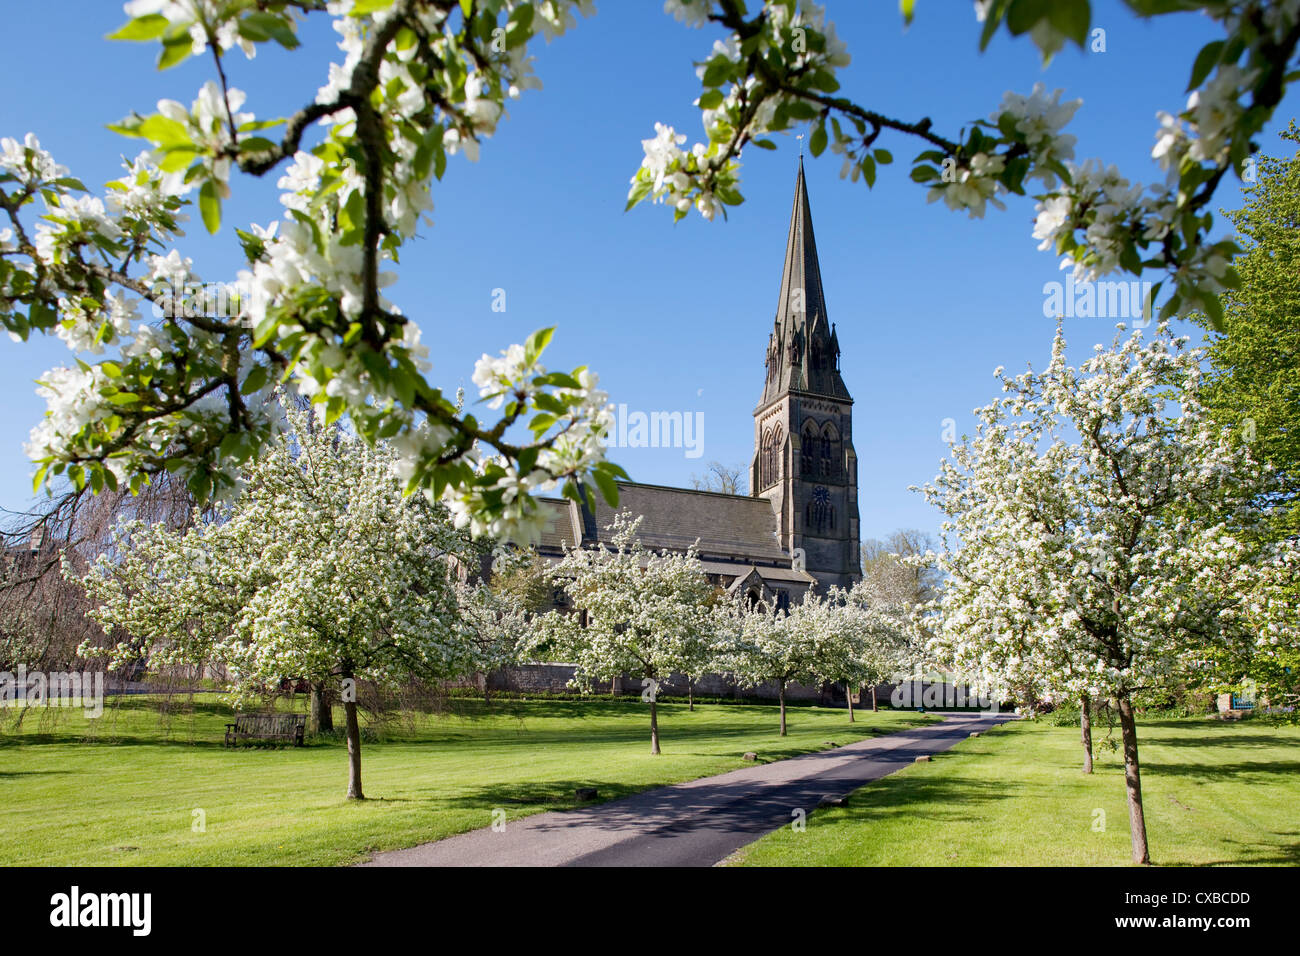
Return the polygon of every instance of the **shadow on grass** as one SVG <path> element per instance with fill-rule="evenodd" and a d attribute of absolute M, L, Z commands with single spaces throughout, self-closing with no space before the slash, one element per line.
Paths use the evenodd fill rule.
<path fill-rule="evenodd" d="M 31 776 L 41 776 L 59 774 L 68 774 L 72 772 L 67 770 L 44 770 L 14 771 L 0 770 L 0 779 Z"/>
<path fill-rule="evenodd" d="M 1209 744 L 1237 749 L 1250 748 L 1295 748 L 1300 746 L 1300 735 L 1287 736 L 1278 734 L 1260 733 L 1239 733 L 1231 735 L 1222 735 L 1211 733 L 1200 735 L 1186 733 L 1176 736 L 1148 736 L 1145 742 L 1154 747 L 1202 748 Z M 1139 727 L 1139 746 L 1143 745 L 1142 730 Z M 1190 729 L 1184 726 L 1183 731 Z"/>
<path fill-rule="evenodd" d="M 0 748 L 48 745 L 71 745 L 117 747 L 144 747 L 183 748 L 189 750 L 262 750 L 300 750 L 312 748 L 310 740 L 305 748 L 258 746 L 241 746 L 237 748 L 226 748 L 223 736 L 216 739 L 207 739 L 197 736 L 192 739 L 179 735 L 171 737 L 153 736 L 143 736 L 133 733 L 118 734 L 106 733 L 89 736 L 84 734 L 28 733 L 18 737 L 0 738 Z"/>
<path fill-rule="evenodd" d="M 1142 763 L 1141 770 L 1143 776 L 1185 776 L 1202 780 L 1217 780 L 1227 778 L 1238 778 L 1253 775 L 1292 775 L 1300 773 L 1300 761 L 1270 761 L 1205 764 L 1177 763 L 1149 760 Z"/>
<path fill-rule="evenodd" d="M 1228 840 L 1222 841 L 1240 848 L 1241 857 L 1229 860 L 1218 860 L 1196 865 L 1213 866 L 1268 865 L 1282 865 L 1291 866 L 1300 865 L 1300 840 L 1276 844 Z M 1282 832 L 1274 835 L 1281 836 L 1297 836 L 1293 833 Z"/>

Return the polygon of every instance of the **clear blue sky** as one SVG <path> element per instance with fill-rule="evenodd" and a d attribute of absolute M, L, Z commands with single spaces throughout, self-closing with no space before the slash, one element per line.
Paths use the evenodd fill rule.
<path fill-rule="evenodd" d="M 777 152 L 749 151 L 744 158 L 745 205 L 711 225 L 693 216 L 675 226 L 663 206 L 623 212 L 628 181 L 657 119 L 700 138 L 693 61 L 705 57 L 717 33 L 689 30 L 664 14 L 659 0 L 603 0 L 597 15 L 539 51 L 537 70 L 546 87 L 517 101 L 476 165 L 456 156 L 434 192 L 436 225 L 405 250 L 393 298 L 422 325 L 440 386 L 468 385 L 474 361 L 550 324 L 559 327 L 548 355 L 550 367 L 592 366 L 615 401 L 635 410 L 704 413 L 704 457 L 687 460 L 682 449 L 619 449 L 613 455 L 639 481 L 684 485 L 712 459 L 747 466 L 752 452 L 752 411 L 762 389 L 764 349 L 775 309 L 797 157 L 792 135 Z M 1046 360 L 1055 323 L 1043 315 L 1043 283 L 1061 278 L 1055 257 L 1035 249 L 1032 200 L 1020 199 L 976 222 L 927 202 L 906 173 L 919 144 L 886 135 L 881 141 L 900 161 L 882 171 L 874 191 L 839 179 L 836 157 L 807 161 L 807 174 L 830 318 L 838 324 L 844 378 L 854 397 L 862 534 L 880 537 L 901 526 L 935 530 L 940 518 L 907 486 L 931 479 L 944 452 L 942 420 L 972 429 L 972 410 L 995 396 L 992 369 Z M 950 137 L 967 121 L 986 117 L 1008 88 L 1027 93 L 1037 80 L 1085 102 L 1072 123 L 1078 159 L 1098 155 L 1138 181 L 1160 178 L 1150 158 L 1158 109 L 1179 110 L 1195 51 L 1217 35 L 1213 23 L 1191 14 L 1138 22 L 1113 0 L 1094 3 L 1096 25 L 1108 31 L 1103 55 L 1067 49 L 1044 72 L 1032 44 L 1001 37 L 981 56 L 969 2 L 926 0 L 906 31 L 894 0 L 828 0 L 827 9 L 854 58 L 842 75 L 843 92 L 868 107 L 908 120 L 928 116 Z M 103 128 L 134 108 L 147 113 L 162 96 L 189 102 L 209 73 L 208 61 L 194 61 L 160 75 L 153 70 L 155 47 L 103 41 L 124 19 L 120 5 L 102 0 L 20 3 L 6 4 L 7 50 L 0 64 L 0 136 L 33 132 L 88 185 L 116 177 L 118 156 L 139 148 Z M 33 500 L 22 442 L 43 411 L 31 380 L 69 355 L 59 340 L 18 344 L 0 343 L 0 507 L 22 508 Z M 251 64 L 235 54 L 229 70 L 258 116 L 284 115 L 313 98 L 335 37 L 322 17 L 297 54 L 264 49 Z M 194 221 L 182 248 L 205 279 L 229 278 L 241 262 L 229 225 L 277 218 L 274 181 L 237 184 L 222 233 L 210 239 Z M 1067 321 L 1073 352 L 1112 337 L 1113 319 Z M 1262 145 L 1277 152 L 1276 131 L 1298 112 L 1293 96 L 1282 105 Z M 1239 184 L 1230 179 L 1219 192 L 1221 207 L 1239 205 Z M 506 289 L 507 312 L 491 311 L 493 288 Z"/>

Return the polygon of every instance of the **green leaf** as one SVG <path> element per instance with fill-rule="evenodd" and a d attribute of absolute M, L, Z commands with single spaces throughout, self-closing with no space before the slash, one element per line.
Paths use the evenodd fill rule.
<path fill-rule="evenodd" d="M 266 385 L 269 375 L 268 367 L 259 365 L 251 370 L 240 387 L 240 393 L 246 395 L 260 390 Z"/>
<path fill-rule="evenodd" d="M 518 7 L 513 13 L 507 27 L 507 47 L 512 48 L 522 45 L 532 36 L 533 31 L 534 9 L 532 5 L 527 3 Z"/>
<path fill-rule="evenodd" d="M 812 74 L 809 79 L 809 84 L 813 89 L 828 93 L 834 93 L 840 89 L 840 84 L 831 72 L 823 70 L 819 70 Z"/>
<path fill-rule="evenodd" d="M 159 164 L 160 170 L 164 172 L 177 172 L 188 167 L 198 157 L 198 153 L 192 150 L 180 149 L 169 149 Z"/>
<path fill-rule="evenodd" d="M 254 153 L 275 150 L 279 144 L 265 137 L 256 136 L 239 139 L 239 149 L 240 153 Z"/>
<path fill-rule="evenodd" d="M 203 222 L 209 233 L 215 234 L 220 229 L 221 215 L 221 204 L 216 189 L 215 183 L 211 180 L 206 180 L 200 189 L 199 198 L 199 204 Z"/>
<path fill-rule="evenodd" d="M 106 38 L 112 40 L 137 41 L 146 41 L 155 39 L 163 35 L 169 25 L 168 19 L 160 14 L 150 14 L 134 18 Z"/>
<path fill-rule="evenodd" d="M 552 372 L 534 379 L 536 384 L 543 386 L 566 388 L 577 390 L 582 387 L 578 379 L 568 373 L 558 372 Z"/>
<path fill-rule="evenodd" d="M 653 185 L 652 181 L 639 179 L 633 186 L 629 192 L 629 196 L 624 211 L 628 211 L 634 206 L 646 198 L 651 192 Z"/>
<path fill-rule="evenodd" d="M 1199 87 L 1219 61 L 1224 49 L 1226 40 L 1216 40 L 1205 45 L 1196 56 L 1187 88 L 1188 92 Z"/>
<path fill-rule="evenodd" d="M 734 206 L 743 204 L 745 198 L 734 188 L 720 185 L 716 188 L 715 193 L 717 197 L 723 204 Z"/>
<path fill-rule="evenodd" d="M 1223 332 L 1225 328 L 1224 321 L 1225 316 L 1223 307 L 1218 296 L 1212 293 L 1206 293 L 1202 297 L 1206 313 L 1210 319 L 1215 331 Z"/>
<path fill-rule="evenodd" d="M 1159 317 L 1162 320 L 1169 318 L 1176 314 L 1181 304 L 1181 297 L 1177 292 L 1169 298 L 1161 309 Z"/>
<path fill-rule="evenodd" d="M 434 174 L 436 179 L 440 181 L 445 171 L 447 162 L 447 155 L 440 136 L 435 146 L 434 159 Z"/>
<path fill-rule="evenodd" d="M 1155 302 L 1163 282 L 1156 282 L 1148 291 L 1144 298 L 1142 306 L 1142 313 L 1143 317 L 1149 320 L 1152 315 L 1155 314 Z"/>
<path fill-rule="evenodd" d="M 724 57 L 718 57 L 711 61 L 706 67 L 701 80 L 703 87 L 719 87 L 730 78 L 731 73 L 736 66 Z"/>
<path fill-rule="evenodd" d="M 1004 9 L 1002 5 L 995 3 L 992 9 L 987 12 L 979 40 L 979 52 L 984 52 L 988 46 L 1003 18 Z"/>
<path fill-rule="evenodd" d="M 864 156 L 861 161 L 861 165 L 863 176 L 866 181 L 869 188 L 873 187 L 876 179 L 876 164 L 874 159 L 870 156 Z"/>
<path fill-rule="evenodd" d="M 819 124 L 813 131 L 810 139 L 809 148 L 811 153 L 814 157 L 818 157 L 825 150 L 828 139 L 828 135 L 824 124 Z"/>
<path fill-rule="evenodd" d="M 243 460 L 241 453 L 244 449 L 244 433 L 233 432 L 226 435 L 221 442 L 219 448 L 221 456 Z"/>
<path fill-rule="evenodd" d="M 606 502 L 612 506 L 617 507 L 619 500 L 619 493 L 615 481 L 604 471 L 592 470 L 591 475 Z"/>
<path fill-rule="evenodd" d="M 562 488 L 562 495 L 574 501 L 580 505 L 584 505 L 587 503 L 579 490 L 577 485 L 572 478 L 568 478 Z"/>
<path fill-rule="evenodd" d="M 205 472 L 196 470 L 188 477 L 187 486 L 194 498 L 201 502 L 206 502 L 212 489 L 211 477 Z"/>
<path fill-rule="evenodd" d="M 155 114 L 146 118 L 138 125 L 136 135 L 142 136 L 161 146 L 186 146 L 193 147 L 193 142 L 186 126 L 180 122 L 159 114 Z"/>
<path fill-rule="evenodd" d="M 525 342 L 525 362 L 530 365 L 537 360 L 550 342 L 554 332 L 554 327 L 547 327 L 533 332 Z"/>
<path fill-rule="evenodd" d="M 256 131 L 273 128 L 284 124 L 285 120 L 282 118 L 271 118 L 273 119 L 253 120 L 240 124 L 237 128 L 238 133 Z"/>
<path fill-rule="evenodd" d="M 1121 251 L 1120 258 L 1120 263 L 1123 268 L 1135 275 L 1140 275 L 1142 271 L 1142 265 L 1140 257 L 1135 246 L 1127 243 Z"/>
<path fill-rule="evenodd" d="M 1082 48 L 1085 44 L 1091 22 L 1091 13 L 1089 0 L 1058 0 L 1051 4 L 1049 19 L 1052 25 L 1063 34 Z"/>
<path fill-rule="evenodd" d="M 285 49 L 295 49 L 299 42 L 291 26 L 280 16 L 267 12 L 251 12 L 239 21 L 239 27 L 241 34 L 255 40 L 259 38 L 249 35 L 245 31 L 250 28 L 253 32 L 262 34 L 261 39 L 273 38 Z"/>
<path fill-rule="evenodd" d="M 535 395 L 532 401 L 534 407 L 542 411 L 549 412 L 559 417 L 567 415 L 569 410 L 566 405 L 553 395 L 549 393 L 542 392 Z"/>
<path fill-rule="evenodd" d="M 725 97 L 720 89 L 712 89 L 702 94 L 699 98 L 698 105 L 701 109 L 715 109 L 723 103 Z"/>
<path fill-rule="evenodd" d="M 1017 36 L 1028 32 L 1042 20 L 1051 17 L 1053 4 L 1058 2 L 1062 4 L 1073 2 L 1073 0 L 1012 0 L 1006 12 L 1006 23 L 1009 31 Z"/>
<path fill-rule="evenodd" d="M 183 32 L 177 36 L 168 38 L 163 40 L 163 50 L 159 57 L 157 65 L 159 70 L 165 70 L 185 60 L 192 54 L 192 42 L 188 32 Z"/>

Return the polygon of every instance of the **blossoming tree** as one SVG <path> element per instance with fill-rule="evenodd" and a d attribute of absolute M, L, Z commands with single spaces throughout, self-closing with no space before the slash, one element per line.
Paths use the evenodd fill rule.
<path fill-rule="evenodd" d="M 1005 395 L 980 411 L 977 435 L 958 442 L 925 496 L 946 514 L 939 565 L 945 576 L 930 653 L 982 686 L 1030 685 L 1074 698 L 1086 695 L 1115 698 L 1119 708 L 1134 862 L 1149 863 L 1132 695 L 1142 688 L 1157 686 L 1184 665 L 1189 653 L 1205 646 L 1295 645 L 1300 632 L 1286 588 L 1300 567 L 1295 546 L 1264 543 L 1251 530 L 1260 517 L 1250 504 L 1268 476 L 1211 418 L 1202 399 L 1202 351 L 1189 348 L 1162 323 L 1146 339 L 1139 331 L 1097 351 L 1077 368 L 1066 365 L 1064 336 L 1059 330 L 1047 369 L 1002 379 Z"/>
<path fill-rule="evenodd" d="M 643 698 L 649 705 L 652 755 L 661 753 L 657 714 L 657 697 L 660 683 L 675 672 L 696 676 L 704 669 L 700 662 L 709 655 L 714 631 L 713 590 L 693 548 L 684 554 L 648 552 L 636 537 L 642 519 L 621 511 L 611 524 L 613 548 L 566 549 L 565 557 L 553 567 L 553 575 L 570 595 L 575 614 L 555 612 L 544 618 L 537 637 L 577 667 L 576 680 L 587 684 L 629 676 L 642 679 Z"/>
<path fill-rule="evenodd" d="M 496 422 L 461 411 L 428 378 L 418 322 L 390 298 L 399 254 L 432 206 L 430 187 L 454 152 L 474 158 L 516 97 L 537 86 L 530 49 L 569 30 L 591 0 L 130 0 L 117 40 L 158 43 L 163 70 L 194 56 L 210 58 L 213 76 L 188 103 L 170 98 L 114 127 L 146 145 L 100 198 L 28 136 L 0 144 L 0 321 L 15 338 L 56 331 L 77 356 L 42 379 L 49 412 L 29 442 L 38 486 L 64 476 L 77 487 L 138 489 L 149 475 L 171 470 L 201 499 L 223 495 L 274 429 L 255 399 L 278 380 L 293 380 L 336 418 L 347 412 L 365 440 L 392 439 L 408 488 L 448 499 L 460 525 L 498 538 L 535 536 L 540 518 L 529 491 L 557 487 L 576 499 L 583 485 L 610 498 L 620 469 L 604 460 L 601 440 L 612 418 L 591 371 L 548 372 L 539 362 L 549 329 L 480 362 L 473 377 Z M 698 69 L 705 140 L 684 151 L 685 135 L 660 125 L 633 180 L 628 202 L 655 201 L 709 218 L 740 201 L 739 161 L 745 147 L 775 148 L 770 134 L 804 127 L 813 156 L 829 149 L 843 158 L 843 174 L 871 185 L 893 155 L 879 143 L 884 135 L 920 143 L 910 176 L 948 206 L 975 215 L 1038 182 L 1039 214 L 1033 234 L 1090 279 L 1118 270 L 1160 270 L 1171 284 L 1164 311 L 1221 314 L 1216 293 L 1238 281 L 1226 262 L 1236 246 L 1208 240 L 1214 191 L 1229 170 L 1238 173 L 1290 81 L 1300 32 L 1300 11 L 1292 3 L 1126 0 L 1140 17 L 1197 7 L 1224 29 L 1194 60 L 1185 110 L 1162 114 L 1154 156 L 1166 170 L 1167 181 L 1146 191 L 1096 159 L 1076 164 L 1066 125 L 1079 105 L 1042 90 L 1012 94 L 959 137 L 941 135 L 929 118 L 895 119 L 840 94 L 836 73 L 850 58 L 820 6 L 810 0 L 767 0 L 751 12 L 741 0 L 666 0 L 665 9 L 691 26 L 718 25 L 725 33 Z M 292 116 L 260 118 L 247 94 L 230 83 L 237 51 L 250 58 L 266 43 L 295 50 L 302 20 L 330 16 L 343 55 Z M 175 243 L 191 205 L 215 232 L 237 173 L 256 178 L 278 173 L 281 206 L 276 221 L 236 231 L 248 266 L 233 283 L 204 284 Z M 1000 30 L 1031 37 L 1047 58 L 1068 41 L 1084 46 L 1092 23 L 1089 0 L 977 0 L 982 46 Z M 900 0 L 910 21 L 915 0 Z"/>
<path fill-rule="evenodd" d="M 844 684 L 849 721 L 855 722 L 853 697 L 869 678 L 867 665 L 870 641 L 873 636 L 865 609 L 847 602 L 843 589 L 834 588 L 824 598 L 808 597 L 801 607 L 803 628 L 812 630 L 815 655 L 812 667 L 817 683 Z"/>
<path fill-rule="evenodd" d="M 911 573 L 901 594 L 887 590 L 882 592 L 879 581 L 865 579 L 852 587 L 845 596 L 846 605 L 856 617 L 858 630 L 861 635 L 857 649 L 857 664 L 860 682 L 871 687 L 872 711 L 878 710 L 877 688 L 880 684 L 898 680 L 915 669 L 921 662 L 924 643 L 916 622 L 917 605 L 913 603 L 916 587 L 917 572 L 910 568 Z M 887 580 L 896 580 L 904 575 L 893 573 L 885 576 Z"/>
<path fill-rule="evenodd" d="M 320 682 L 341 682 L 349 761 L 348 798 L 363 799 L 355 681 L 461 677 L 496 663 L 493 649 L 483 647 L 476 614 L 463 615 L 457 599 L 456 574 L 467 553 L 467 537 L 454 529 L 446 509 L 419 496 L 406 496 L 396 472 L 401 458 L 386 444 L 370 445 L 360 438 L 317 422 L 312 411 L 286 410 L 286 429 L 241 475 L 243 493 L 212 520 L 181 531 L 135 521 L 119 531 L 116 556 L 102 555 L 83 583 L 100 606 L 95 615 L 117 644 L 82 652 L 107 654 L 114 663 L 147 656 L 153 664 L 224 664 L 238 698 L 254 698 L 290 675 Z"/>
<path fill-rule="evenodd" d="M 528 594 L 508 585 L 530 571 L 535 554 L 496 547 L 492 558 L 490 583 L 482 573 L 485 549 L 481 541 L 466 549 L 466 573 L 458 576 L 454 586 L 461 627 L 472 643 L 484 684 L 484 700 L 490 700 L 490 680 L 492 672 L 518 662 L 532 635 Z M 479 558 L 478 574 L 474 574 L 473 559 Z"/>
<path fill-rule="evenodd" d="M 791 605 L 788 611 L 771 608 L 765 604 L 740 601 L 720 607 L 723 656 L 723 669 L 733 674 L 742 685 L 754 687 L 770 681 L 777 685 L 779 709 L 779 732 L 782 737 L 787 735 L 786 689 L 790 683 L 812 683 L 819 680 L 818 671 L 823 669 L 829 653 L 839 649 L 826 647 L 834 639 L 825 629 L 824 599 L 808 591 L 802 601 Z"/>

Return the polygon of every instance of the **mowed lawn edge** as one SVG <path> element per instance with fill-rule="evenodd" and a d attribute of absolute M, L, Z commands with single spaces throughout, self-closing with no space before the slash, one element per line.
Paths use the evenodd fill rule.
<path fill-rule="evenodd" d="M 934 718 L 905 711 L 860 712 L 851 724 L 843 708 L 791 707 L 789 737 L 779 738 L 776 706 L 747 704 L 659 704 L 663 755 L 650 756 L 648 709 L 634 700 L 453 701 L 452 712 L 397 720 L 381 728 L 387 739 L 362 743 L 364 802 L 345 800 L 346 754 L 342 740 L 326 739 L 302 748 L 224 748 L 222 741 L 230 710 L 203 694 L 159 720 L 156 701 L 114 698 L 98 722 L 87 721 L 77 710 L 29 712 L 19 733 L 6 713 L 0 736 L 0 865 L 342 865 L 361 861 L 376 852 L 405 848 L 474 829 L 540 812 L 573 807 L 577 787 L 597 787 L 602 801 L 747 766 L 741 755 L 755 750 L 763 761 L 782 759 L 924 724 Z"/>
<path fill-rule="evenodd" d="M 787 826 L 736 852 L 725 863 L 737 866 L 1130 866 L 1130 841 L 1121 755 L 1107 748 L 1105 726 L 1094 730 L 1097 757 L 1094 775 L 1082 774 L 1079 729 L 1026 720 L 1008 723 L 853 792 L 846 807 L 819 810 L 809 815 L 803 833 Z M 1139 721 L 1138 731 L 1145 813 L 1154 865 L 1300 865 L 1300 727 L 1189 718 Z"/>

